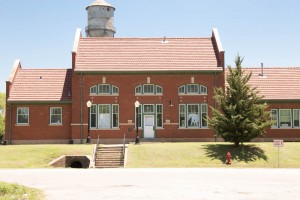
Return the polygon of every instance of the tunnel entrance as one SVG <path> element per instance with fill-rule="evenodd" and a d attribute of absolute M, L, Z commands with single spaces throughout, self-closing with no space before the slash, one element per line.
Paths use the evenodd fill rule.
<path fill-rule="evenodd" d="M 81 162 L 79 161 L 73 161 L 70 165 L 71 168 L 82 168 L 83 167 Z"/>

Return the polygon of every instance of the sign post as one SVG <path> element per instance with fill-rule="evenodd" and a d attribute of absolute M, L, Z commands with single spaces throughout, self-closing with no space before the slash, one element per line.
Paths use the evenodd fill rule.
<path fill-rule="evenodd" d="M 273 145 L 274 147 L 278 147 L 278 167 L 280 166 L 279 163 L 279 159 L 280 161 L 279 156 L 279 149 L 280 147 L 284 147 L 284 141 L 282 140 L 273 140 Z"/>

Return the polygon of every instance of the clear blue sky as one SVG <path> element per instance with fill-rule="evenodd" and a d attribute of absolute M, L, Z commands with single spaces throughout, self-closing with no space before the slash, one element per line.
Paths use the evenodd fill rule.
<path fill-rule="evenodd" d="M 280 67 L 300 66 L 300 0 L 294 0 L 276 1 L 272 0 L 217 0 L 211 1 L 189 0 L 106 0 L 116 7 L 115 17 L 116 37 L 210 37 L 212 28 L 218 28 L 225 53 L 226 65 L 232 65 L 237 54 L 244 56 L 244 67 L 259 67 L 262 61 L 265 66 Z M 8 78 L 14 59 L 20 59 L 23 68 L 71 68 L 71 52 L 76 28 L 84 29 L 87 24 L 87 15 L 85 7 L 95 0 L 16 0 L 12 1 L 2 0 L 0 4 L 0 25 L 1 29 L 0 36 L 0 91 L 5 92 L 5 82 Z"/>

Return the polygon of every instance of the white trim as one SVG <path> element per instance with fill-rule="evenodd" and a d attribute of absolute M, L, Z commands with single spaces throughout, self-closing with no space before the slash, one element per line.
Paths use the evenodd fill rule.
<path fill-rule="evenodd" d="M 293 123 L 293 128 L 300 128 L 300 109 L 293 109 L 292 121 Z M 297 126 L 294 125 L 295 117 L 295 111 L 298 111 L 299 113 L 299 117 L 298 115 L 299 121 L 299 125 Z"/>
<path fill-rule="evenodd" d="M 292 114 L 292 109 L 279 109 L 279 127 L 282 128 L 292 128 Z M 290 111 L 290 123 L 291 125 L 289 126 L 281 126 L 281 120 L 280 111 L 286 111 L 286 110 Z"/>
<path fill-rule="evenodd" d="M 72 50 L 72 53 L 77 53 L 79 42 L 79 41 L 82 36 L 81 30 L 82 29 L 78 28 L 77 27 L 75 37 Z"/>
<path fill-rule="evenodd" d="M 16 117 L 16 121 L 17 123 L 15 124 L 20 125 L 28 125 L 30 121 L 30 120 L 29 116 L 30 118 L 30 112 L 29 107 L 17 107 L 17 111 L 16 115 L 17 113 Z M 19 123 L 18 120 L 18 115 L 19 117 L 18 110 L 23 108 L 27 108 L 28 110 L 28 115 L 27 113 L 28 117 L 28 122 L 26 123 Z"/>
<path fill-rule="evenodd" d="M 11 83 L 12 83 L 14 78 L 16 74 L 16 72 L 19 67 L 21 68 L 21 63 L 19 59 L 16 59 L 14 62 L 13 66 L 11 70 L 10 75 L 8 79 L 8 82 Z"/>
<path fill-rule="evenodd" d="M 213 28 L 212 31 L 213 38 L 214 36 L 215 38 L 219 52 L 224 52 L 221 41 L 219 35 L 217 28 Z"/>
<path fill-rule="evenodd" d="M 49 125 L 62 125 L 63 123 L 62 119 L 63 119 L 62 115 L 63 117 L 63 111 L 62 107 L 50 107 L 49 118 Z M 60 123 L 52 123 L 51 121 L 52 111 L 51 113 L 52 109 L 60 109 L 61 110 L 60 119 Z M 57 115 L 59 114 L 54 114 Z"/>

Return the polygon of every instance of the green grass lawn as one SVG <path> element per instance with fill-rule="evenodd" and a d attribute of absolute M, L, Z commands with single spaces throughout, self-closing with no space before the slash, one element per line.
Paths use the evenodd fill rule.
<path fill-rule="evenodd" d="M 89 145 L 83 144 L 85 145 L 8 145 L 0 146 L 0 168 L 40 168 L 51 167 L 47 164 L 54 159 L 62 155 L 92 155 L 93 151 L 94 145 Z"/>
<path fill-rule="evenodd" d="M 9 199 L 14 200 L 23 199 L 36 200 L 40 200 L 44 199 L 44 197 L 43 192 L 37 189 L 30 188 L 16 184 L 12 184 L 1 182 L 0 183 L 0 200 L 7 200 Z"/>
<path fill-rule="evenodd" d="M 273 147 L 273 143 L 269 142 L 270 143 L 246 143 L 243 147 L 235 147 L 231 144 L 227 143 L 144 143 L 140 145 L 129 145 L 127 167 L 130 168 L 163 168 L 172 167 L 176 168 L 187 167 L 236 167 L 274 168 L 278 166 L 278 148 Z M 280 158 L 280 167 L 285 168 L 300 168 L 300 143 L 288 143 L 286 142 L 283 148 L 280 148 L 279 156 Z M 228 151 L 232 154 L 233 160 L 231 165 L 225 165 L 226 155 Z"/>

